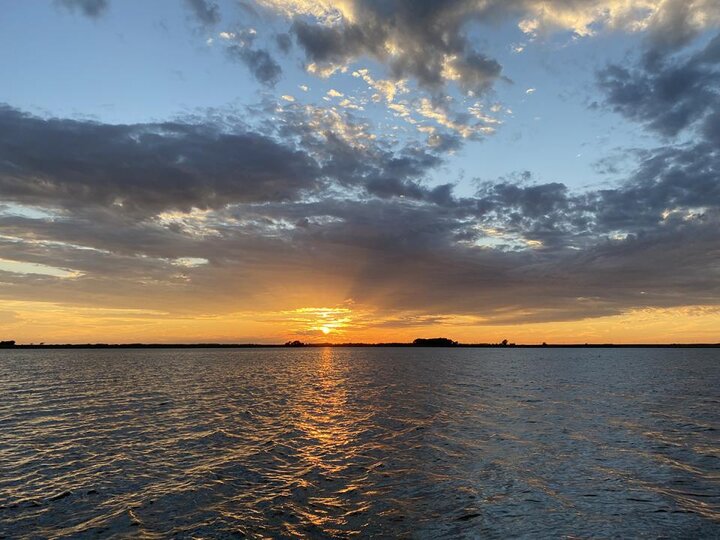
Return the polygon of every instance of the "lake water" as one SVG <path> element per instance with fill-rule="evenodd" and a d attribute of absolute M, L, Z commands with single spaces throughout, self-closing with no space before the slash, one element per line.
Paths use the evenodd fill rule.
<path fill-rule="evenodd" d="M 138 350 L 0 350 L 0 535 L 10 538 L 109 537 L 339 537 L 362 536 L 428 538 L 587 537 L 720 538 L 720 350 L 704 349 L 390 349 Z"/>

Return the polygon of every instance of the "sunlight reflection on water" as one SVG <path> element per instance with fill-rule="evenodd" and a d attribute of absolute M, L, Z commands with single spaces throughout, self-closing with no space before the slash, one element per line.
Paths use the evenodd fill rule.
<path fill-rule="evenodd" d="M 720 537 L 720 364 L 717 350 L 619 349 L 562 350 L 434 349 L 274 349 L 270 350 L 152 350 L 0 351 L 0 535 L 14 538 L 79 536 L 212 537 L 237 535 L 285 537 L 347 537 L 355 534 L 428 538 L 532 536 L 645 536 Z"/>

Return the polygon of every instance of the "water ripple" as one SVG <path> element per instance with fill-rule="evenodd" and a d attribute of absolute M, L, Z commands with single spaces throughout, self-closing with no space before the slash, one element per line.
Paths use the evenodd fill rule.
<path fill-rule="evenodd" d="M 279 349 L 271 350 L 0 351 L 0 538 L 137 537 L 343 538 L 357 536 L 420 538 L 591 537 L 720 537 L 720 361 L 715 350 L 682 350 Z"/>

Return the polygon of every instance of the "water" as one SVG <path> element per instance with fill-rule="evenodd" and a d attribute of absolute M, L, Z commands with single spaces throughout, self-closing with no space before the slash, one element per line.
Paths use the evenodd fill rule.
<path fill-rule="evenodd" d="M 56 350 L 0 351 L 0 535 L 12 538 L 69 537 L 219 538 L 226 537 L 340 537 L 361 536 L 426 538 L 587 537 L 720 537 L 720 351 L 691 349 L 572 349 L 273 349 L 265 350 Z"/>

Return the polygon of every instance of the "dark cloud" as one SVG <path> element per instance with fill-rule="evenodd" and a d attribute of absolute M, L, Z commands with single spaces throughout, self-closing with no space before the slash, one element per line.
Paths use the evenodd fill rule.
<path fill-rule="evenodd" d="M 199 22 L 205 25 L 213 25 L 219 23 L 221 18 L 219 7 L 216 3 L 206 0 L 185 0 L 187 5 L 191 10 Z"/>
<path fill-rule="evenodd" d="M 653 130 L 668 136 L 674 136 L 703 118 L 713 111 L 717 112 L 720 99 L 720 34 L 704 48 L 692 54 L 686 54 L 679 57 L 653 49 L 646 52 L 640 62 L 633 69 L 612 64 L 598 74 L 600 87 L 605 93 L 608 104 L 616 111 L 634 121 L 641 122 Z"/>
<path fill-rule="evenodd" d="M 720 183 L 717 178 L 720 167 L 720 153 L 717 146 L 708 140 L 699 139 L 692 143 L 665 146 L 641 152 L 637 166 L 627 178 L 616 187 L 573 193 L 560 183 L 533 185 L 505 181 L 483 184 L 476 198 L 461 201 L 463 207 L 473 206 L 478 219 L 487 227 L 528 240 L 541 242 L 544 249 L 586 249 L 609 237 L 629 238 L 677 229 L 684 224 L 693 223 L 700 227 L 708 224 L 711 216 L 720 206 Z"/>
<path fill-rule="evenodd" d="M 583 212 L 583 197 L 571 194 L 566 186 L 560 183 L 550 183 L 538 185 L 524 185 L 507 181 L 502 181 L 497 183 L 487 183 L 482 186 L 473 202 L 479 219 L 489 227 L 494 229 L 498 228 L 508 234 L 515 235 L 532 242 L 539 242 L 543 249 L 562 248 L 584 242 L 592 221 Z"/>
<path fill-rule="evenodd" d="M 230 59 L 243 63 L 257 80 L 263 84 L 270 87 L 274 87 L 282 75 L 282 68 L 267 50 L 256 48 L 255 43 L 257 35 L 254 30 L 243 30 L 239 32 L 231 34 L 232 44 L 227 47 L 226 51 Z"/>
<path fill-rule="evenodd" d="M 216 3 L 209 0 L 184 0 L 186 4 L 198 21 L 205 25 L 212 25 L 216 24 L 221 20 L 219 7 Z M 73 11 L 78 11 L 84 15 L 92 18 L 96 18 L 104 14 L 107 10 L 109 6 L 109 0 L 56 0 L 57 3 Z"/>
<path fill-rule="evenodd" d="M 350 118 L 327 114 L 321 109 L 308 109 L 289 103 L 285 111 L 277 111 L 278 104 L 268 104 L 275 120 L 255 129 L 244 127 L 235 118 L 225 122 L 207 118 L 152 124 L 110 125 L 93 122 L 32 116 L 6 106 L 0 106 L 0 195 L 5 201 L 75 209 L 89 205 L 111 209 L 117 212 L 148 216 L 172 209 L 188 211 L 193 208 L 218 208 L 239 202 L 292 200 L 318 190 L 329 182 L 360 195 L 364 193 L 384 198 L 408 196 L 412 199 L 451 203 L 451 186 L 429 188 L 420 184 L 428 171 L 441 164 L 439 155 L 419 146 L 408 146 L 396 152 L 386 150 Z M 356 133 L 357 138 L 343 137 L 344 132 Z"/>
<path fill-rule="evenodd" d="M 292 40 L 290 35 L 286 33 L 283 33 L 276 35 L 276 42 L 279 49 L 284 53 L 288 53 L 292 46 Z"/>
<path fill-rule="evenodd" d="M 357 302 L 399 312 L 466 314 L 487 318 L 489 324 L 568 320 L 620 313 L 631 308 L 720 303 L 720 271 L 715 264 L 720 231 L 719 159 L 715 131 L 703 123 L 702 137 L 693 142 L 656 148 L 640 154 L 636 169 L 616 187 L 574 193 L 561 183 L 533 184 L 529 173 L 481 185 L 475 197 L 454 197 L 452 184 L 426 186 L 425 175 L 443 163 L 440 153 L 417 144 L 390 152 L 385 141 L 369 138 L 361 120 L 298 104 L 266 104 L 273 118 L 252 128 L 230 129 L 236 122 L 175 122 L 121 126 L 28 116 L 8 107 L 0 109 L 0 196 L 6 202 L 0 222 L 0 257 L 71 269 L 83 275 L 72 279 L 4 274 L 5 298 L 36 297 L 56 301 L 89 301 L 116 306 L 141 302 L 147 308 L 175 308 L 225 312 L 227 294 L 240 294 L 259 309 L 279 280 L 296 291 L 311 290 L 318 280 L 345 289 Z M 48 209 L 49 217 L 12 216 L 12 203 Z M 167 217 L 159 213 L 171 210 L 190 212 L 194 207 L 207 210 L 199 217 L 190 213 Z M 178 260 L 191 256 L 209 263 L 186 267 Z"/>
<path fill-rule="evenodd" d="M 380 51 L 382 46 L 382 41 L 377 36 L 367 35 L 361 27 L 352 25 L 345 28 L 341 27 L 328 27 L 318 24 L 309 23 L 302 20 L 296 20 L 293 25 L 292 29 L 299 43 L 303 48 L 309 60 L 321 63 L 343 63 L 347 58 L 355 56 L 365 52 Z"/>
<path fill-rule="evenodd" d="M 460 60 L 456 61 L 452 68 L 457 74 L 462 85 L 466 90 L 470 90 L 482 92 L 490 88 L 495 81 L 500 77 L 502 71 L 502 67 L 497 61 L 482 54 L 473 51 L 467 53 Z"/>
<path fill-rule="evenodd" d="M 715 148 L 720 148 L 720 108 L 716 108 L 712 113 L 707 116 L 702 131 L 702 136 Z"/>
<path fill-rule="evenodd" d="M 532 219 L 536 219 L 540 217 L 567 210 L 568 206 L 568 189 L 564 184 L 552 183 L 539 185 L 523 186 L 514 183 L 503 182 L 499 183 L 487 183 L 480 191 L 480 196 L 478 200 L 478 209 L 482 211 L 494 211 L 498 208 L 505 210 L 509 208 L 515 208 L 522 216 Z"/>
<path fill-rule="evenodd" d="M 76 212 L 48 219 L 0 218 L 0 257 L 70 268 L 85 274 L 71 281 L 43 277 L 40 289 L 37 280 L 7 275 L 3 280 L 14 284 L 2 294 L 35 297 L 41 290 L 43 299 L 76 302 L 82 299 L 127 306 L 141 301 L 143 308 L 228 312 L 228 294 L 242 294 L 243 301 L 260 309 L 281 278 L 285 290 L 313 290 L 313 283 L 337 284 L 361 305 L 372 305 L 388 312 L 466 314 L 486 318 L 489 324 L 556 321 L 616 314 L 631 308 L 720 303 L 720 271 L 715 264 L 720 233 L 718 213 L 708 212 L 702 218 L 669 220 L 616 241 L 600 233 L 582 247 L 550 249 L 507 249 L 482 243 L 490 237 L 476 230 L 484 222 L 473 215 L 471 206 L 461 202 L 448 206 L 394 197 L 389 199 L 356 200 L 325 198 L 315 201 L 232 205 L 203 217 L 193 225 L 192 217 L 173 225 L 159 220 L 139 222 L 106 211 L 80 218 Z M 551 185 L 518 193 L 503 187 L 504 204 L 535 209 L 535 216 L 569 204 L 548 201 L 573 199 L 560 187 Z M 211 263 L 193 268 L 180 268 L 173 261 L 180 257 L 207 258 Z M 28 242 L 8 241 L 12 237 L 27 237 Z M 142 286 L 152 282 L 152 291 Z"/>
<path fill-rule="evenodd" d="M 467 22 L 478 16 L 466 0 L 453 0 L 444 2 L 405 0 L 390 3 L 358 0 L 353 9 L 354 19 L 335 26 L 330 26 L 297 18 L 292 25 L 292 30 L 309 61 L 324 66 L 340 65 L 364 55 L 374 57 L 386 63 L 395 78 L 411 77 L 427 88 L 438 90 L 444 85 L 449 73 L 464 89 L 480 92 L 485 90 L 500 76 L 502 69 L 497 62 L 474 50 L 462 31 Z M 390 46 L 396 50 L 393 54 L 388 53 Z"/>
<path fill-rule="evenodd" d="M 645 28 L 655 47 L 670 51 L 686 44 L 700 32 L 720 24 L 718 0 L 668 0 L 652 6 L 602 0 L 566 0 L 551 2 L 540 0 L 494 0 L 479 2 L 472 0 L 400 0 L 389 2 L 379 2 L 375 0 L 350 0 L 338 4 L 326 3 L 283 2 L 279 0 L 260 0 L 293 16 L 292 30 L 308 61 L 318 65 L 322 74 L 363 57 L 370 57 L 385 64 L 394 78 L 413 78 L 426 88 L 439 92 L 447 82 L 454 82 L 467 91 L 483 92 L 502 76 L 502 66 L 473 45 L 468 37 L 473 25 L 483 24 L 492 25 L 504 20 L 515 20 L 529 38 L 556 31 L 571 31 L 581 35 L 588 35 L 602 29 L 632 29 Z"/>
<path fill-rule="evenodd" d="M 428 173 L 442 164 L 445 146 L 433 147 L 409 143 L 395 152 L 387 149 L 391 146 L 382 138 L 377 138 L 369 132 L 367 124 L 349 113 L 342 115 L 335 110 L 294 104 L 284 106 L 282 114 L 277 114 L 270 125 L 265 128 L 274 132 L 282 140 L 294 140 L 319 163 L 326 178 L 332 178 L 336 184 L 344 188 L 363 191 L 380 198 L 407 197 L 418 200 L 440 200 L 440 195 L 450 191 L 448 187 L 428 188 L 422 182 Z M 276 114 L 275 105 L 271 104 L 270 109 L 265 113 Z"/>
<path fill-rule="evenodd" d="M 230 57 L 246 65 L 249 70 L 256 79 L 263 84 L 271 87 L 275 86 L 282 74 L 282 69 L 269 52 L 263 49 L 255 49 L 249 46 L 233 45 L 226 49 Z"/>
<path fill-rule="evenodd" d="M 109 0 L 57 0 L 59 4 L 73 11 L 77 10 L 86 16 L 93 18 L 99 17 L 101 15 L 108 9 L 109 4 Z"/>
<path fill-rule="evenodd" d="M 86 273 L 82 278 L 66 281 L 43 277 L 42 298 L 76 302 L 90 298 L 127 306 L 141 301 L 142 307 L 152 309 L 209 310 L 228 312 L 227 294 L 242 293 L 243 301 L 261 309 L 268 291 L 276 290 L 279 271 L 285 288 L 303 289 L 317 283 L 340 283 L 358 303 L 390 311 L 467 314 L 487 318 L 490 324 L 569 320 L 620 313 L 628 308 L 717 303 L 720 296 L 714 250 L 719 239 L 717 223 L 693 223 L 620 241 L 603 241 L 582 251 L 540 252 L 531 250 L 509 251 L 472 247 L 455 241 L 458 232 L 469 226 L 453 212 L 397 200 L 364 202 L 328 200 L 315 203 L 294 203 L 235 207 L 229 214 L 208 225 L 219 234 L 199 238 L 155 224 L 81 222 L 71 219 L 41 223 L 37 220 L 0 221 L 2 235 L 26 235 L 34 241 L 0 246 L 2 257 L 72 268 Z M 38 296 L 37 281 L 9 275 L 15 285 L 3 295 Z M 208 257 L 212 263 L 195 268 L 181 269 L 171 262 L 178 256 Z M 70 240 L 83 245 L 101 245 L 101 251 L 73 248 L 64 243 Z M 305 216 L 305 227 L 281 227 L 282 223 Z M 227 226 L 230 214 L 238 221 Z M 152 291 L 142 286 L 153 282 Z M 122 224 L 122 232 L 112 231 Z M 668 258 L 668 251 L 679 256 Z"/>
<path fill-rule="evenodd" d="M 655 226 L 664 219 L 663 214 L 676 211 L 685 216 L 694 209 L 720 206 L 720 183 L 717 178 L 720 168 L 720 155 L 717 147 L 702 141 L 695 144 L 678 147 L 665 147 L 649 152 L 636 171 L 631 181 L 618 190 L 605 190 L 600 192 L 595 204 L 596 215 L 599 224 L 608 229 L 637 230 Z"/>
<path fill-rule="evenodd" d="M 720 114 L 720 34 L 695 50 L 676 52 L 654 46 L 649 47 L 634 66 L 627 68 L 612 65 L 599 74 L 600 87 L 606 94 L 608 104 L 625 117 L 641 123 L 650 130 L 676 139 L 665 146 L 636 153 L 640 163 L 631 178 L 618 189 L 600 191 L 586 201 L 595 218 L 597 227 L 642 233 L 660 227 L 664 230 L 688 221 L 699 222 L 720 205 L 720 150 L 717 125 Z"/>
<path fill-rule="evenodd" d="M 288 232 L 292 245 L 319 258 L 318 264 L 352 276 L 352 297 L 358 301 L 395 310 L 416 310 L 428 313 L 468 313 L 508 322 L 573 319 L 619 313 L 631 307 L 683 305 L 687 301 L 716 303 L 719 299 L 718 270 L 711 263 L 717 252 L 712 246 L 719 238 L 717 215 L 708 214 L 702 219 L 663 224 L 619 241 L 600 234 L 582 248 L 553 250 L 533 249 L 509 250 L 484 247 L 481 234 L 477 244 L 457 240 L 465 233 L 473 233 L 478 222 L 471 219 L 466 208 L 436 206 L 394 199 L 366 202 L 329 200 L 312 204 L 275 205 L 261 210 L 265 216 L 289 220 L 304 217 L 308 225 Z M 667 248 L 680 256 L 669 258 L 663 248 Z"/>
<path fill-rule="evenodd" d="M 720 12 L 720 3 L 716 0 L 665 0 L 652 18 L 649 30 L 653 46 L 666 50 L 670 50 L 685 46 L 703 30 L 706 25 L 710 27 L 717 26 Z"/>
<path fill-rule="evenodd" d="M 111 125 L 60 119 L 44 119 L 27 115 L 3 106 L 0 110 L 0 193 L 4 199 L 33 204 L 77 206 L 90 204 L 121 208 L 129 212 L 157 212 L 162 210 L 219 207 L 232 202 L 294 199 L 303 191 L 319 185 L 319 171 L 314 162 L 302 153 L 282 145 L 267 137 L 248 131 L 226 132 L 215 126 L 172 123 L 125 125 Z"/>

